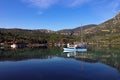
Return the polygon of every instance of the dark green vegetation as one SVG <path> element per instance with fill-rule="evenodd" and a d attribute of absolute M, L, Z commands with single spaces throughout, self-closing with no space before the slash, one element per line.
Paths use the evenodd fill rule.
<path fill-rule="evenodd" d="M 81 41 L 81 37 L 84 42 L 92 43 L 113 44 L 120 44 L 120 30 L 119 32 L 120 28 L 120 13 L 118 14 L 113 18 L 101 24 L 97 25 L 92 24 L 90 25 L 82 26 L 77 28 L 71 29 L 67 29 L 58 31 L 54 32 L 56 31 L 44 30 L 30 30 L 14 29 L 0 29 L 0 43 L 4 42 L 5 43 L 11 42 L 22 43 L 33 43 L 46 44 L 63 43 L 78 41 Z"/>
<path fill-rule="evenodd" d="M 43 44 L 52 43 L 56 43 L 60 42 L 65 43 L 67 42 L 75 39 L 75 36 L 71 36 L 65 35 L 57 34 L 54 32 L 50 32 L 46 30 L 45 31 L 37 30 L 29 30 L 15 29 L 0 29 L 0 42 L 5 42 L 3 43 L 7 42 L 6 43 L 10 42 L 23 43 L 36 43 Z"/>

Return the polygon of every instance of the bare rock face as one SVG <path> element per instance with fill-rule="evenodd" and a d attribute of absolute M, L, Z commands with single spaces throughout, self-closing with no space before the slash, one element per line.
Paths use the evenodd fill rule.
<path fill-rule="evenodd" d="M 120 23 L 120 12 L 114 17 L 113 24 L 115 24 Z"/>

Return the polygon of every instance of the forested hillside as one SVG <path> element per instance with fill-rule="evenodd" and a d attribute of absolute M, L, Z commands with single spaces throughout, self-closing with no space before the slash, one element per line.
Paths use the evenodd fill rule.
<path fill-rule="evenodd" d="M 64 43 L 70 41 L 74 41 L 76 39 L 75 36 L 71 36 L 58 34 L 57 33 L 52 31 L 46 30 L 42 31 L 44 30 L 30 30 L 16 29 L 0 29 L 0 42 L 9 42 L 24 43 L 56 43 L 60 42 Z"/>

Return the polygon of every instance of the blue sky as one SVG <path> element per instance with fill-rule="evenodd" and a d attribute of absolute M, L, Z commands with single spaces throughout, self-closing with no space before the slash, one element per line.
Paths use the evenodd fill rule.
<path fill-rule="evenodd" d="M 48 29 L 52 30 L 69 29 L 79 27 L 82 23 L 82 25 L 93 24 L 99 24 L 113 17 L 117 14 L 120 9 L 120 0 L 0 0 L 0 28 L 13 28 L 32 29 Z"/>

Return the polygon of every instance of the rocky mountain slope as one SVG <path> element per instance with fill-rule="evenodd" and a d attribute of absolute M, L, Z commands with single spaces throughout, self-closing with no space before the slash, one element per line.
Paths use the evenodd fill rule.
<path fill-rule="evenodd" d="M 105 22 L 98 25 L 94 24 L 87 25 L 79 27 L 72 29 L 66 29 L 58 31 L 58 33 L 60 33 L 66 35 L 72 34 L 75 35 L 78 33 L 82 33 L 79 31 L 81 31 L 81 27 L 84 34 L 86 34 L 99 32 L 103 31 L 104 32 L 109 32 L 114 33 L 119 32 L 120 28 L 120 11 L 116 16 L 109 20 L 105 21 Z"/>
<path fill-rule="evenodd" d="M 93 29 L 97 27 L 99 25 L 91 24 L 89 25 L 82 26 L 72 29 L 66 29 L 58 31 L 56 32 L 64 35 L 72 35 L 79 36 L 81 33 L 82 30 L 82 33 L 87 34 L 85 33 L 90 33 L 92 30 Z"/>
<path fill-rule="evenodd" d="M 100 41 L 98 40 L 105 42 L 115 43 L 120 42 L 120 11 L 116 16 L 111 19 L 106 21 L 103 23 L 102 23 L 96 27 L 97 28 L 91 29 L 92 34 L 91 32 L 91 34 L 87 34 L 87 35 L 91 35 L 91 37 L 95 40 L 96 38 L 96 41 Z"/>

